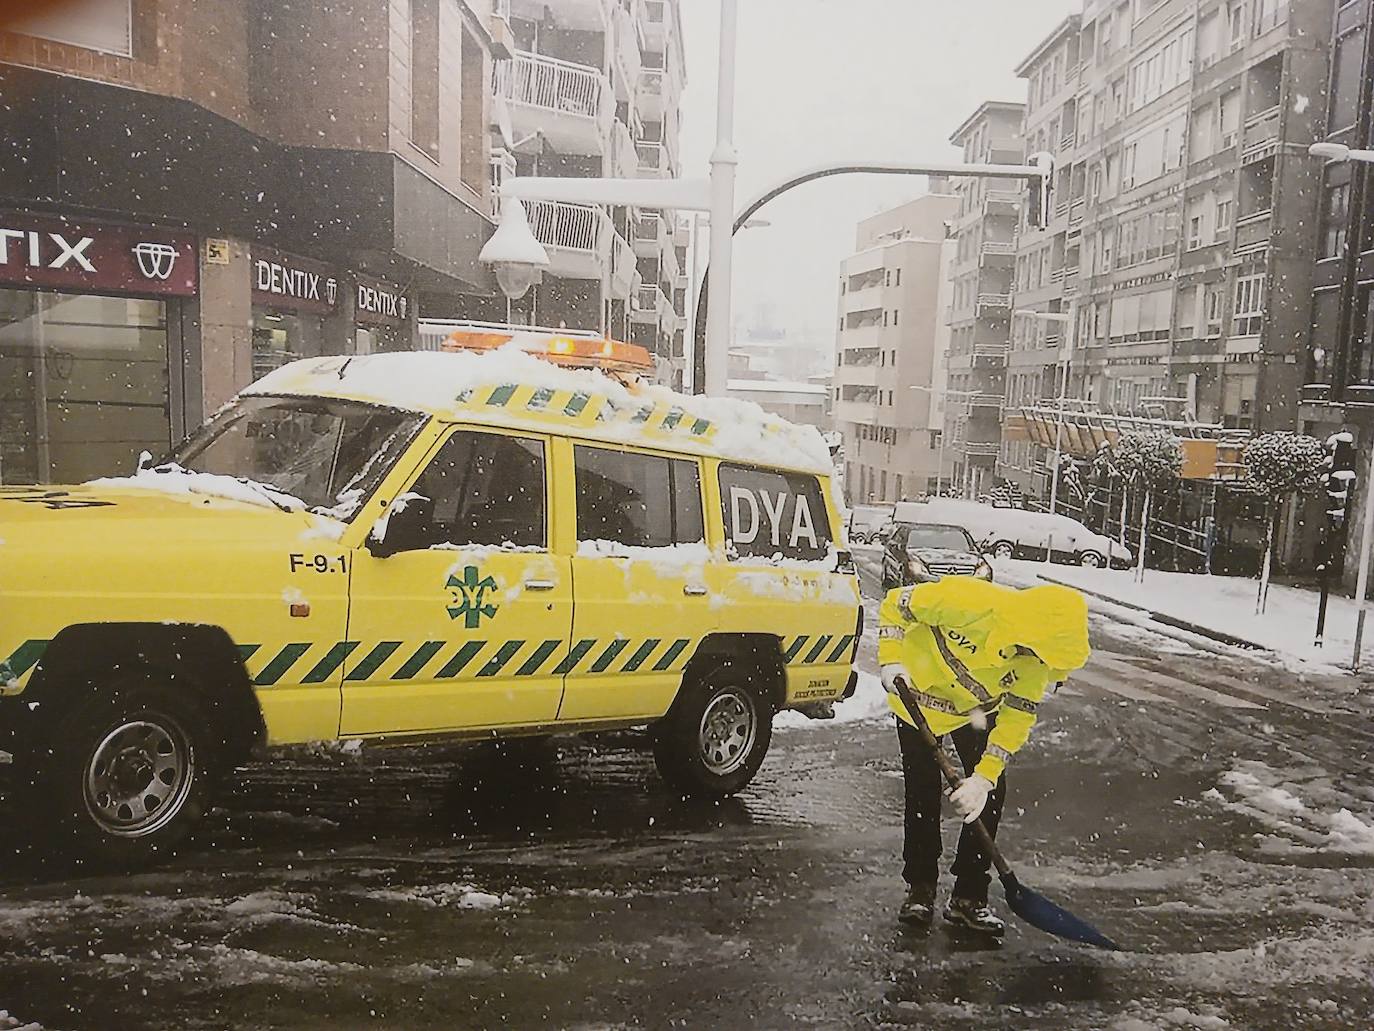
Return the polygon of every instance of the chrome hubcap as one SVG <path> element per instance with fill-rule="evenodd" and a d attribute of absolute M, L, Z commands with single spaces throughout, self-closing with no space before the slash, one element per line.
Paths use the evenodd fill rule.
<path fill-rule="evenodd" d="M 702 716 L 699 736 L 702 758 L 708 770 L 715 775 L 727 775 L 740 767 L 751 752 L 757 732 L 757 718 L 753 700 L 734 690 L 728 690 L 714 698 Z"/>
<path fill-rule="evenodd" d="M 175 818 L 188 796 L 194 775 L 194 760 L 186 734 L 176 722 L 160 715 L 155 723 L 148 719 L 126 721 L 109 732 L 97 746 L 87 767 L 84 786 L 87 809 L 104 831 L 118 836 L 137 837 L 153 833 Z"/>
<path fill-rule="evenodd" d="M 1089 553 L 1082 556 L 1081 564 L 1086 567 L 1097 568 L 1101 566 L 1101 561 L 1097 555 Z"/>
<path fill-rule="evenodd" d="M 1013 549 L 1006 545 L 999 545 L 995 550 L 995 556 L 1002 559 L 1008 559 L 1012 557 Z"/>

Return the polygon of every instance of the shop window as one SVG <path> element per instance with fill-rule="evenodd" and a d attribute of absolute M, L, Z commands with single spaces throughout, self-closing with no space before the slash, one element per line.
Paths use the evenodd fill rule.
<path fill-rule="evenodd" d="M 79 482 L 103 475 L 129 474 L 142 450 L 165 456 L 173 442 L 169 398 L 169 334 L 166 302 L 155 300 L 0 289 L 0 483 Z"/>

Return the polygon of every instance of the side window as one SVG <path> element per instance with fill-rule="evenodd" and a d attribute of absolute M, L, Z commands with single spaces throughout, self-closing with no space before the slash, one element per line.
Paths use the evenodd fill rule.
<path fill-rule="evenodd" d="M 433 502 L 426 540 L 429 546 L 441 544 L 534 547 L 546 547 L 545 501 L 546 495 L 544 445 L 539 441 L 491 433 L 457 431 L 446 441 L 410 491 Z"/>
<path fill-rule="evenodd" d="M 674 539 L 676 543 L 704 543 L 705 535 L 700 476 L 700 469 L 697 462 L 689 460 L 675 460 L 671 462 L 672 470 L 674 513 Z"/>
<path fill-rule="evenodd" d="M 676 543 L 697 543 L 704 539 L 699 473 L 697 463 L 587 446 L 574 447 L 577 503 L 577 535 L 579 541 L 603 541 L 631 547 L 666 547 Z"/>
<path fill-rule="evenodd" d="M 724 464 L 720 467 L 719 480 L 726 533 L 736 555 L 743 557 L 780 557 L 802 560 L 818 560 L 827 556 L 832 539 L 828 514 L 818 480 L 814 476 Z"/>

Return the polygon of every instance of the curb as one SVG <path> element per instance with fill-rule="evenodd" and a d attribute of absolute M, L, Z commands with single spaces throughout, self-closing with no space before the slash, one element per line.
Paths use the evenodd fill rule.
<path fill-rule="evenodd" d="M 1136 611 L 1144 613 L 1158 623 L 1178 629 L 1230 646 L 1269 654 L 1272 649 L 1252 641 L 1155 611 L 1143 606 L 1051 577 L 1037 572 L 1039 579 L 1058 585 L 1068 587 L 1090 597 Z"/>

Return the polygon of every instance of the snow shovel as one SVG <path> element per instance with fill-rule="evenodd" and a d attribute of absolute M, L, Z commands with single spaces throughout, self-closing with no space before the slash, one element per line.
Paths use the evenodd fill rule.
<path fill-rule="evenodd" d="M 980 817 L 971 824 L 982 847 L 991 858 L 1000 878 L 1009 907 L 1023 921 L 1044 932 L 1057 937 L 1119 952 L 1121 947 L 1087 923 L 1021 883 L 1000 851 Z M 904 677 L 898 677 L 895 683 L 904 706 L 915 722 L 915 727 L 935 759 L 951 789 L 956 788 L 965 780 L 959 769 L 939 743 L 924 719 L 910 686 Z"/>

